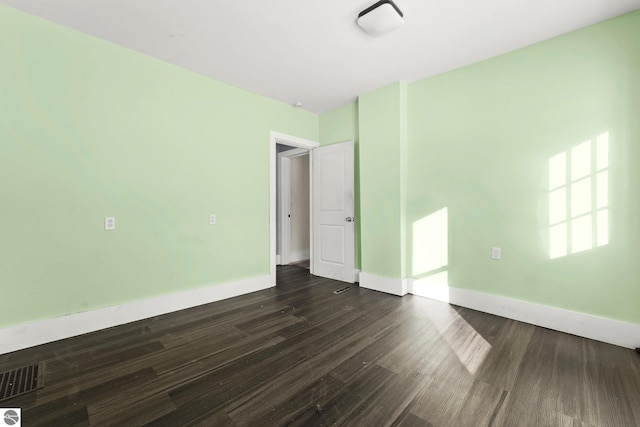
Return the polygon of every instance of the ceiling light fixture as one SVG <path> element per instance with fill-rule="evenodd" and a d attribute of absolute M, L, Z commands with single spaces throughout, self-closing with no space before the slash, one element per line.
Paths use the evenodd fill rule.
<path fill-rule="evenodd" d="M 365 31 L 370 34 L 375 36 L 383 34 L 400 27 L 403 23 L 403 13 L 392 0 L 381 0 L 359 13 L 357 21 L 358 25 Z"/>

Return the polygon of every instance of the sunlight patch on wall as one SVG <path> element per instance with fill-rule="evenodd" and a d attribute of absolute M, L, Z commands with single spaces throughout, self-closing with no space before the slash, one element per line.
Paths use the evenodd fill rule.
<path fill-rule="evenodd" d="M 414 222 L 412 226 L 412 276 L 419 276 L 447 266 L 448 262 L 448 209 L 446 207 L 437 211 Z"/>
<path fill-rule="evenodd" d="M 412 226 L 412 276 L 417 279 L 412 282 L 410 289 L 412 294 L 449 303 L 449 280 L 446 268 L 448 264 L 448 208 L 445 207 L 414 222 Z"/>
<path fill-rule="evenodd" d="M 549 160 L 549 257 L 553 259 L 588 250 L 598 246 L 603 246 L 609 243 L 609 217 L 608 213 L 609 201 L 609 181 L 608 177 L 609 159 L 609 132 L 600 134 L 595 140 L 585 141 L 566 152 L 560 153 Z"/>

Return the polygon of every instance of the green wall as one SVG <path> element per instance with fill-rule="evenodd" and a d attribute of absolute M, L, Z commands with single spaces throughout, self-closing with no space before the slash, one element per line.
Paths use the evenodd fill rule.
<path fill-rule="evenodd" d="M 319 139 L 318 116 L 204 77 L 120 47 L 4 7 L 0 6 L 0 200 L 2 215 L 0 226 L 0 277 L 5 305 L 0 314 L 0 327 L 118 304 L 269 273 L 269 130 L 273 130 L 314 140 Z M 104 231 L 104 216 L 116 216 L 117 230 Z M 217 213 L 217 226 L 208 225 L 208 214 Z"/>
<path fill-rule="evenodd" d="M 362 95 L 357 103 L 320 116 L 320 133 L 323 143 L 354 138 L 359 140 L 362 271 L 391 279 L 414 278 L 441 284 L 443 276 L 452 286 L 640 324 L 640 173 L 640 15 L 638 11 L 590 27 L 404 87 L 399 82 Z M 549 159 L 562 152 L 570 154 L 573 147 L 606 133 L 609 137 L 609 243 L 599 247 L 550 260 L 549 245 Z M 425 265 L 445 265 L 423 273 L 413 268 L 413 250 L 425 236 L 413 236 L 414 225 L 437 212 L 446 212 L 446 255 Z M 502 248 L 502 261 L 491 260 L 493 246 Z"/>
<path fill-rule="evenodd" d="M 6 304 L 0 315 L 0 327 L 267 274 L 269 270 L 269 130 L 273 130 L 330 144 L 353 139 L 356 149 L 356 266 L 368 273 L 398 279 L 414 276 L 412 269 L 413 223 L 445 207 L 448 213 L 448 280 L 452 286 L 640 323 L 640 198 L 640 46 L 640 12 L 636 12 L 477 64 L 408 85 L 398 82 L 363 95 L 359 101 L 318 116 L 204 77 L 105 42 L 0 6 L 0 207 L 0 279 Z M 608 131 L 610 144 L 609 216 L 609 245 L 551 260 L 548 251 L 548 158 Z M 117 230 L 103 231 L 104 216 L 116 216 Z M 503 260 L 494 262 L 489 257 L 492 245 L 503 248 Z M 208 226 L 208 213 L 217 213 L 218 225 Z"/>
<path fill-rule="evenodd" d="M 409 91 L 409 162 L 408 223 L 412 222 L 444 207 L 449 211 L 449 285 L 637 323 L 640 317 L 640 138 L 640 12 L 634 12 L 594 26 L 543 42 L 502 56 L 412 84 Z M 609 135 L 609 207 L 610 241 L 608 245 L 554 259 L 549 259 L 548 162 L 551 157 L 608 131 Z M 495 262 L 489 258 L 492 245 L 503 249 L 503 259 Z"/>
<path fill-rule="evenodd" d="M 359 100 L 360 146 L 360 157 L 362 228 L 367 231 L 362 233 L 362 270 L 368 273 L 388 277 L 406 277 L 405 248 L 406 191 L 407 163 L 406 155 L 407 145 L 407 85 L 403 83 L 394 83 L 360 96 Z"/>

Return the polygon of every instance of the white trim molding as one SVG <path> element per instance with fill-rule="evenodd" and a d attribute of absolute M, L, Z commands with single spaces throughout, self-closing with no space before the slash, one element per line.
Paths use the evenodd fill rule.
<path fill-rule="evenodd" d="M 34 346 L 144 319 L 209 303 L 261 290 L 271 288 L 270 277 L 265 275 L 217 285 L 161 296 L 139 301 L 130 302 L 119 305 L 18 325 L 0 329 L 0 354 L 7 353 Z"/>
<path fill-rule="evenodd" d="M 453 287 L 442 284 L 430 284 L 426 286 L 416 286 L 420 280 L 409 279 L 408 288 L 409 292 L 413 294 L 484 312 L 578 336 L 628 348 L 635 348 L 640 347 L 640 325 L 568 310 L 556 307 L 533 303 L 501 296 Z"/>
<path fill-rule="evenodd" d="M 399 296 L 404 296 L 408 290 L 408 279 L 393 279 L 368 273 L 364 272 L 359 272 L 359 283 L 360 287 Z"/>

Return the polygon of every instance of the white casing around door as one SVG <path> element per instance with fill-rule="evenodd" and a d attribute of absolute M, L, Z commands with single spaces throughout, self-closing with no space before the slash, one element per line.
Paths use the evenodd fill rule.
<path fill-rule="evenodd" d="M 330 278 L 350 283 L 354 282 L 354 199 L 354 148 L 353 141 L 340 143 L 321 147 L 313 149 L 313 199 L 312 203 L 313 215 L 313 241 L 312 270 L 314 275 Z"/>

